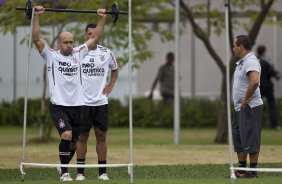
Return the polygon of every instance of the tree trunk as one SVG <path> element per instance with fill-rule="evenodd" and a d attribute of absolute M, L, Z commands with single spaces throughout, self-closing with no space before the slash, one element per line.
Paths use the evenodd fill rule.
<path fill-rule="evenodd" d="M 216 137 L 214 141 L 216 143 L 223 144 L 227 143 L 228 131 L 228 125 L 227 108 L 227 103 L 226 86 L 226 76 L 223 74 L 221 89 L 221 94 L 220 98 L 218 122 L 217 127 L 217 133 Z"/>

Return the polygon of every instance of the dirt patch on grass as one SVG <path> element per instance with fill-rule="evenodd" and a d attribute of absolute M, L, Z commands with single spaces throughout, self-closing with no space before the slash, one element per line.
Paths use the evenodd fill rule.
<path fill-rule="evenodd" d="M 188 164 L 220 164 L 229 163 L 229 149 L 227 145 L 177 145 L 179 146 L 171 145 L 138 145 L 133 147 L 133 161 L 134 165 L 165 165 Z M 26 148 L 26 158 L 25 162 L 40 163 L 59 163 L 58 154 L 58 144 L 52 144 L 28 146 Z M 0 164 L 0 168 L 18 168 L 22 159 L 22 148 L 19 146 L 1 146 L 1 150 L 0 155 L 1 159 Z M 259 159 L 261 163 L 279 163 L 282 159 L 282 146 L 274 146 L 269 145 L 265 146 L 262 146 L 261 150 L 260 159 Z M 110 146 L 108 148 L 108 163 L 114 164 L 117 163 L 129 163 L 129 146 Z M 90 145 L 88 149 L 87 160 L 87 164 L 97 164 L 97 157 L 94 145 Z M 233 159 L 234 163 L 237 163 L 236 155 L 233 151 Z M 75 156 L 71 163 L 76 163 L 76 156 Z"/>

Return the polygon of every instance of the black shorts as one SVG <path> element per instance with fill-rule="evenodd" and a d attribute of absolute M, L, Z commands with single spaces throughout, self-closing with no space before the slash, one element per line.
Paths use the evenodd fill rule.
<path fill-rule="evenodd" d="M 235 116 L 233 121 L 232 124 L 232 132 L 233 136 L 234 148 L 235 152 L 237 152 L 256 153 L 260 151 L 261 128 L 262 126 L 262 117 L 263 107 L 262 105 L 251 108 L 248 104 L 244 109 L 237 112 L 235 112 Z"/>
<path fill-rule="evenodd" d="M 68 131 L 72 131 L 72 142 L 76 142 L 78 140 L 80 132 L 80 124 L 81 126 L 80 117 L 80 106 L 65 106 L 55 105 L 51 104 L 50 107 L 51 116 L 54 122 L 58 132 L 61 135 L 63 132 Z"/>
<path fill-rule="evenodd" d="M 81 106 L 81 121 L 82 125 L 81 126 L 81 131 L 82 133 L 89 132 L 91 132 L 90 131 L 92 127 L 93 126 L 105 132 L 108 130 L 108 104 L 104 105 L 98 106 Z"/>

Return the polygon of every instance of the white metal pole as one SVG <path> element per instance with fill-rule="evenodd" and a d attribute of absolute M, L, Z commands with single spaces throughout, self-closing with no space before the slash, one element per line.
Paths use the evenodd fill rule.
<path fill-rule="evenodd" d="M 128 22 L 128 26 L 129 32 L 128 30 L 129 48 L 128 52 L 129 58 L 129 97 L 129 127 L 130 145 L 130 163 L 133 163 L 133 127 L 132 108 L 132 11 L 131 13 L 132 7 L 132 1 L 130 0 L 128 2 L 128 10 L 129 8 L 128 16 L 129 14 Z M 130 168 L 129 166 L 130 179 L 130 183 L 133 184 L 133 166 L 132 164 Z"/>
<path fill-rule="evenodd" d="M 22 151 L 22 163 L 24 163 L 26 158 L 26 133 L 27 115 L 27 99 L 28 93 L 29 75 L 29 70 L 30 60 L 31 50 L 32 36 L 33 22 L 34 16 L 34 12 L 35 10 L 33 6 L 32 13 L 30 28 L 29 44 L 29 48 L 28 57 L 26 68 L 25 85 L 25 90 L 24 107 L 24 111 L 23 128 L 23 134 Z M 21 179 L 24 180 L 24 176 L 22 173 Z"/>
<path fill-rule="evenodd" d="M 180 11 L 180 1 L 178 0 L 176 0 L 175 5 L 176 5 L 175 14 L 175 51 L 174 76 L 174 119 L 174 144 L 179 144 L 180 136 L 180 107 L 179 100 L 180 102 L 179 83 L 179 65 L 180 61 L 179 57 L 180 53 L 179 36 L 179 25 L 180 19 L 179 21 Z"/>
<path fill-rule="evenodd" d="M 14 35 L 13 36 L 13 51 L 14 49 L 13 54 L 13 100 L 15 103 L 17 96 L 17 26 L 16 26 Z"/>
<path fill-rule="evenodd" d="M 272 17 L 274 23 L 273 26 L 273 63 L 274 67 L 277 67 L 277 63 L 278 59 L 277 54 L 277 46 L 278 48 L 277 42 L 278 44 L 277 37 L 278 39 L 277 34 L 277 17 L 275 16 Z"/>
<path fill-rule="evenodd" d="M 194 98 L 195 96 L 196 87 L 195 82 L 196 65 L 195 60 L 195 34 L 194 34 L 192 26 L 191 27 L 191 51 L 190 55 L 191 63 L 191 70 L 190 68 L 191 76 L 190 74 L 191 78 L 191 97 Z"/>
<path fill-rule="evenodd" d="M 277 16 L 273 16 L 272 18 L 274 23 L 273 26 L 273 60 L 272 58 L 274 68 L 277 68 L 278 66 L 278 57 L 277 53 L 278 43 L 278 38 L 277 34 L 278 36 L 277 21 Z M 276 87 L 274 87 L 276 92 L 278 91 L 279 87 L 279 82 L 275 81 L 276 84 L 274 86 Z"/>
<path fill-rule="evenodd" d="M 236 178 L 233 167 L 232 141 L 232 137 L 231 122 L 231 112 L 230 107 L 231 109 L 230 102 L 230 78 L 229 65 L 230 55 L 229 50 L 230 52 L 229 41 L 229 4 L 229 0 L 225 0 L 225 19 L 226 37 L 226 80 L 227 102 L 227 106 L 228 124 L 228 135 L 229 145 L 229 149 L 230 159 L 229 157 L 230 163 L 230 178 L 232 179 L 236 179 Z"/>

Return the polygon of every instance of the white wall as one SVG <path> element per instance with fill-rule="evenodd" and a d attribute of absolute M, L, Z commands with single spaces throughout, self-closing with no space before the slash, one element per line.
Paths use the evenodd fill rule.
<path fill-rule="evenodd" d="M 0 41 L 1 51 L 0 56 L 1 60 L 0 77 L 2 80 L 0 83 L 0 90 L 1 88 L 0 99 L 7 101 L 13 100 L 13 89 L 14 71 L 13 73 L 14 53 L 13 47 L 14 37 L 11 35 L 4 35 L 6 36 L 1 35 L 0 37 L 1 43 Z M 25 79 L 26 69 L 28 57 L 28 48 L 27 44 L 20 45 L 20 40 L 29 33 L 29 28 L 25 27 L 19 27 L 17 35 L 16 58 L 17 58 L 16 63 L 16 79 L 17 83 L 16 88 L 16 97 L 23 97 L 25 93 Z M 41 86 L 43 66 L 43 60 L 39 56 L 39 55 L 35 49 L 32 49 L 31 52 L 30 72 L 29 83 L 29 97 L 39 97 L 41 93 Z"/>
<path fill-rule="evenodd" d="M 220 91 L 222 76 L 218 67 L 204 46 L 202 41 L 195 37 L 195 45 L 194 43 L 195 51 L 194 53 L 195 57 L 195 69 L 191 68 L 191 46 L 192 48 L 191 39 L 191 28 L 189 24 L 181 27 L 183 31 L 180 40 L 180 62 L 181 88 L 182 96 L 191 96 L 192 91 L 191 86 L 192 83 L 191 70 L 195 70 L 195 92 L 196 96 L 203 96 L 213 98 L 220 96 Z M 167 52 L 172 51 L 174 52 L 174 42 L 169 42 L 165 43 L 161 42 L 157 33 L 154 33 L 153 39 L 148 42 L 148 46 L 154 53 L 154 57 L 145 62 L 141 66 L 138 72 L 138 94 L 141 95 L 147 94 L 157 73 L 158 67 L 164 63 L 165 63 L 165 57 Z M 267 55 L 272 61 L 276 69 L 282 73 L 282 61 L 278 59 L 282 57 L 282 52 L 280 52 L 282 45 L 282 39 L 281 35 L 282 31 L 282 27 L 276 26 L 278 38 L 274 46 L 274 39 L 273 35 L 274 25 L 268 25 L 264 24 L 260 31 L 252 51 L 256 52 L 257 45 L 264 44 L 267 48 Z M 225 59 L 226 55 L 225 34 L 224 30 L 220 37 L 213 35 L 211 36 L 210 41 L 215 50 L 219 55 L 223 62 L 226 63 Z M 279 81 L 273 80 L 275 87 L 275 93 L 277 97 L 282 97 L 282 79 Z M 234 36 L 242 34 L 247 34 L 245 30 L 242 28 L 234 31 Z M 241 25 L 250 21 L 247 19 L 242 18 L 239 20 Z M 196 21 L 202 25 L 206 23 L 201 19 Z M 168 27 L 167 23 L 162 23 L 158 26 Z M 277 52 L 275 56 L 274 47 L 277 47 Z M 278 58 L 277 62 L 274 58 Z M 279 7 L 282 7 L 281 3 Z"/>
<path fill-rule="evenodd" d="M 180 47 L 180 58 L 181 92 L 183 96 L 190 96 L 192 91 L 191 87 L 192 83 L 191 70 L 195 71 L 195 90 L 196 96 L 218 97 L 220 93 L 221 80 L 222 76 L 216 64 L 208 53 L 203 44 L 199 39 L 195 38 L 195 69 L 191 68 L 191 41 L 192 37 L 190 24 L 186 23 L 182 28 L 183 32 L 181 36 Z M 153 32 L 153 38 L 148 43 L 148 47 L 154 52 L 154 57 L 140 65 L 140 69 L 133 74 L 133 96 L 144 96 L 150 89 L 157 72 L 159 66 L 165 62 L 166 53 L 170 51 L 174 51 L 174 42 L 161 43 L 158 34 Z M 0 58 L 1 63 L 0 74 L 0 100 L 4 100 L 9 101 L 13 99 L 13 35 L 0 35 Z M 273 26 L 267 25 L 263 25 L 258 36 L 255 47 L 260 44 L 266 45 L 267 49 L 267 54 L 271 59 L 278 58 L 278 60 L 273 62 L 278 70 L 282 73 L 282 52 L 280 52 L 282 45 L 282 31 L 281 27 L 277 26 L 277 46 L 273 46 Z M 20 45 L 19 43 L 22 38 L 30 33 L 29 27 L 18 27 L 17 40 L 17 97 L 24 97 L 26 67 L 28 54 L 28 48 L 27 44 Z M 30 73 L 29 92 L 29 97 L 40 97 L 42 88 L 42 79 L 43 61 L 37 52 L 35 48 L 32 48 L 31 53 Z M 119 78 L 114 89 L 110 97 L 118 98 L 124 101 L 128 98 L 128 93 L 129 87 L 128 68 L 126 65 L 120 73 Z M 225 34 L 223 31 L 222 36 L 218 37 L 214 35 L 210 38 L 212 45 L 225 63 Z M 275 83 L 275 92 L 277 97 L 282 97 L 282 79 Z M 224 5 L 218 1 L 211 1 L 218 7 L 223 9 Z M 234 32 L 234 35 L 242 34 L 246 34 L 242 28 Z M 282 6 L 282 1 L 278 1 L 273 7 L 277 9 Z M 162 24 L 158 26 L 163 26 L 169 29 L 172 28 L 166 24 Z M 274 47 L 277 47 L 277 55 L 274 57 Z M 197 20 L 199 24 L 204 24 L 203 20 Z"/>

